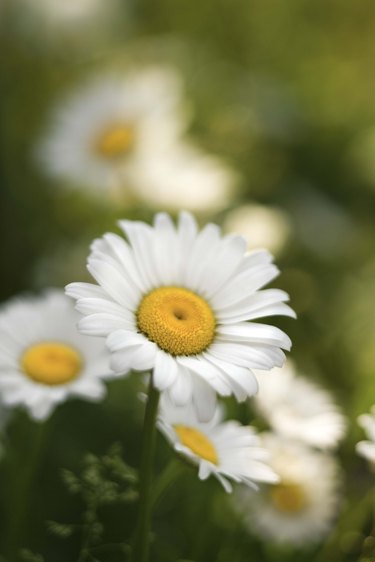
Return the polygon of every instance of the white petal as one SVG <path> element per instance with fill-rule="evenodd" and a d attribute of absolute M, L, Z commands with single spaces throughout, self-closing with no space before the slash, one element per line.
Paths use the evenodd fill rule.
<path fill-rule="evenodd" d="M 194 376 L 193 381 L 193 402 L 196 409 L 198 419 L 203 422 L 211 420 L 215 412 L 216 400 L 216 394 L 213 390 L 210 385 L 205 382 L 202 378 L 198 376 Z"/>
<path fill-rule="evenodd" d="M 210 300 L 215 311 L 232 310 L 233 304 L 238 306 L 252 294 L 279 275 L 279 270 L 274 264 L 264 265 L 263 264 L 234 276 L 232 280 L 225 284 Z"/>
<path fill-rule="evenodd" d="M 137 306 L 141 297 L 141 293 L 135 286 L 131 286 L 116 268 L 109 263 L 100 260 L 90 259 L 87 268 L 90 273 L 103 288 L 115 301 L 119 303 L 127 309 L 133 311 Z"/>
<path fill-rule="evenodd" d="M 232 325 L 219 325 L 216 330 L 218 335 L 216 341 L 231 341 L 255 343 L 258 342 L 280 347 L 283 349 L 290 350 L 291 346 L 291 340 L 285 333 L 278 328 L 273 326 L 257 323 L 243 322 Z"/>
<path fill-rule="evenodd" d="M 170 386 L 168 390 L 171 402 L 178 406 L 182 406 L 189 402 L 191 398 L 192 394 L 192 377 L 188 371 L 181 366 L 179 366 L 179 373 L 174 383 Z"/>
<path fill-rule="evenodd" d="M 177 377 L 179 372 L 177 363 L 175 359 L 170 355 L 159 349 L 156 354 L 153 375 L 153 381 L 154 385 L 159 391 L 163 391 L 172 385 L 175 381 Z"/>
<path fill-rule="evenodd" d="M 92 336 L 106 336 L 115 330 L 119 330 L 123 328 L 129 328 L 129 323 L 122 318 L 104 313 L 100 313 L 96 314 L 91 314 L 82 318 L 81 319 L 78 324 L 78 328 L 81 333 Z"/>
<path fill-rule="evenodd" d="M 75 299 L 86 298 L 106 298 L 106 293 L 102 288 L 97 285 L 91 283 L 79 282 L 69 283 L 65 288 L 66 295 Z"/>

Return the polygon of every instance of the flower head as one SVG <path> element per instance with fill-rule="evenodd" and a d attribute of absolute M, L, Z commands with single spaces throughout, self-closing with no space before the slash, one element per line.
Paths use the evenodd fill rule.
<path fill-rule="evenodd" d="M 375 466 L 375 406 L 372 406 L 370 414 L 363 414 L 358 417 L 358 423 L 366 432 L 368 439 L 369 440 L 361 441 L 356 445 L 356 449 L 359 454 L 367 459 L 371 463 Z"/>
<path fill-rule="evenodd" d="M 185 123 L 185 115 L 181 99 L 181 85 L 178 75 L 169 70 L 155 67 L 136 71 L 129 71 L 124 75 L 108 75 L 95 78 L 65 100 L 55 111 L 50 127 L 50 131 L 40 143 L 37 154 L 39 160 L 49 175 L 71 181 L 75 185 L 80 185 L 105 190 L 123 181 L 131 182 L 136 178 L 139 167 L 143 165 L 150 155 L 156 152 L 160 154 L 175 141 Z"/>
<path fill-rule="evenodd" d="M 257 373 L 260 387 L 259 392 L 254 399 L 256 407 L 269 423 L 275 432 L 286 437 L 300 440 L 309 445 L 324 449 L 333 448 L 345 434 L 346 426 L 346 421 L 339 409 L 334 403 L 329 393 L 311 381 L 301 376 L 296 376 L 295 368 L 292 361 L 288 360 L 282 369 L 276 369 L 267 374 L 263 373 Z"/>
<path fill-rule="evenodd" d="M 181 407 L 174 406 L 164 394 L 162 398 L 158 423 L 159 429 L 166 437 L 177 453 L 183 456 L 190 462 L 199 467 L 198 475 L 201 480 L 207 479 L 210 475 L 214 475 L 228 492 L 232 492 L 232 487 L 228 479 L 243 483 L 256 489 L 255 481 L 274 483 L 278 481 L 278 477 L 266 464 L 268 456 L 265 450 L 260 447 L 259 440 L 252 427 L 241 426 L 237 421 L 230 421 L 222 422 L 222 409 L 217 407 L 211 420 L 204 422 L 199 421 L 195 410 L 191 404 Z"/>
<path fill-rule="evenodd" d="M 284 362 L 284 354 L 280 348 L 290 349 L 290 339 L 280 330 L 272 326 L 252 322 L 258 318 L 278 314 L 294 316 L 293 311 L 283 302 L 289 299 L 287 294 L 277 289 L 258 290 L 279 274 L 270 255 L 264 251 L 245 254 L 246 244 L 243 238 L 238 236 L 221 237 L 219 228 L 210 223 L 199 233 L 193 216 L 182 212 L 176 229 L 169 216 L 161 213 L 156 216 L 153 228 L 141 222 L 120 221 L 120 226 L 128 238 L 128 242 L 114 234 L 108 234 L 94 242 L 88 261 L 88 269 L 99 285 L 74 283 L 67 286 L 67 294 L 77 299 L 77 309 L 85 316 L 78 325 L 82 333 L 107 337 L 107 344 L 112 354 L 112 368 L 117 372 L 153 370 L 154 386 L 162 391 L 167 389 L 172 400 L 177 405 L 184 405 L 193 397 L 201 414 L 210 417 L 213 403 L 212 391 L 227 396 L 233 393 L 239 401 L 257 392 L 257 382 L 250 368 L 269 369 Z"/>
<path fill-rule="evenodd" d="M 71 394 L 90 400 L 97 401 L 105 395 L 105 389 L 102 380 L 113 374 L 109 366 L 109 355 L 104 346 L 104 342 L 95 341 L 78 333 L 75 326 L 78 315 L 63 292 L 58 290 L 50 290 L 40 297 L 23 297 L 12 300 L 3 307 L 0 313 L 0 395 L 6 406 L 21 404 L 28 409 L 33 418 L 40 420 L 47 418 L 55 406 L 63 401 Z"/>
<path fill-rule="evenodd" d="M 300 443 L 268 434 L 262 436 L 262 444 L 271 455 L 269 463 L 281 480 L 273 487 L 265 486 L 256 494 L 243 490 L 234 497 L 234 507 L 242 513 L 251 531 L 257 533 L 262 537 L 277 543 L 287 543 L 302 546 L 319 541 L 329 530 L 336 514 L 339 500 L 338 490 L 338 468 L 334 458 L 325 453 L 311 449 Z"/>
<path fill-rule="evenodd" d="M 153 205 L 174 208 L 187 207 L 193 209 L 217 208 L 227 204 L 229 196 L 237 180 L 236 175 L 217 158 L 206 155 L 182 138 L 187 124 L 188 112 L 182 98 L 181 80 L 177 73 L 164 67 L 150 67 L 142 70 L 129 70 L 123 75 L 101 77 L 94 80 L 68 99 L 55 110 L 50 129 L 38 146 L 37 156 L 40 163 L 49 176 L 68 180 L 73 187 L 95 188 L 99 192 L 114 192 L 116 196 L 127 194 Z"/>

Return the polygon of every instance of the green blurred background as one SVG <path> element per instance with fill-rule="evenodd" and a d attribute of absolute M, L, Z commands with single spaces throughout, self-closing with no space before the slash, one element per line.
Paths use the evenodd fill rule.
<path fill-rule="evenodd" d="M 186 97 L 194 110 L 188 137 L 204 150 L 223 158 L 244 178 L 229 207 L 217 213 L 198 213 L 201 224 L 210 219 L 222 225 L 231 210 L 245 203 L 276 207 L 287 215 L 291 233 L 276 261 L 283 273 L 276 283 L 291 294 L 291 304 L 298 314 L 297 322 L 277 318 L 277 325 L 286 330 L 294 343 L 292 355 L 301 371 L 331 389 L 351 420 L 348 437 L 340 453 L 343 464 L 345 495 L 354 501 L 374 482 L 364 463 L 354 455 L 354 444 L 362 435 L 354 420 L 375 402 L 374 364 L 375 294 L 375 6 L 372 1 L 242 0 L 196 0 L 124 1 L 115 19 L 93 35 L 70 30 L 68 35 L 39 28 L 14 0 L 9 0 L 0 7 L 1 148 L 0 157 L 0 298 L 2 302 L 17 294 L 88 278 L 84 268 L 89 241 L 108 230 L 113 231 L 117 218 L 139 218 L 150 222 L 155 209 L 143 202 L 107 204 L 78 191 L 69 191 L 44 176 L 33 160 L 33 150 L 44 129 L 51 107 L 86 77 L 112 65 L 153 63 L 173 66 L 182 74 Z M 37 464 L 32 489 L 26 485 L 40 429 L 23 411 L 12 417 L 3 442 L 8 451 L 0 466 L 0 552 L 10 562 L 16 561 L 15 544 L 43 554 L 47 562 L 77 560 L 77 540 L 63 540 L 46 532 L 45 520 L 77 522 L 82 508 L 77 499 L 67 493 L 60 476 L 62 466 L 77 471 L 86 450 L 102 455 L 114 441 L 122 442 L 125 460 L 134 467 L 138 464 L 142 409 L 135 397 L 141 382 L 135 377 L 110 383 L 108 399 L 97 406 L 74 400 L 58 408 L 43 430 L 46 445 Z M 189 471 L 183 484 L 177 485 L 156 516 L 154 561 L 228 562 L 316 560 L 316 548 L 303 553 L 288 549 L 273 549 L 245 533 L 226 504 L 226 498 L 215 482 L 202 483 Z M 135 506 L 113 505 L 102 513 L 109 542 L 131 535 Z M 358 560 L 358 543 L 342 541 L 344 546 L 331 554 L 329 560 Z M 158 462 L 161 467 L 171 454 L 162 437 L 158 437 Z M 124 559 L 117 553 L 106 553 L 99 559 L 110 562 Z M 195 528 L 196 519 L 210 521 L 209 530 Z M 237 411 L 243 422 L 250 422 L 246 407 Z"/>

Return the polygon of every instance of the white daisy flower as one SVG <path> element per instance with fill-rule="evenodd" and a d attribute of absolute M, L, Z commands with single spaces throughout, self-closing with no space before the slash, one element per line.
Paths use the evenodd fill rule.
<path fill-rule="evenodd" d="M 268 456 L 267 452 L 260 446 L 259 439 L 252 427 L 241 426 L 237 421 L 230 421 L 222 422 L 222 409 L 217 406 L 211 420 L 206 423 L 199 421 L 195 409 L 191 403 L 183 407 L 175 407 L 164 394 L 161 400 L 159 416 L 157 424 L 159 429 L 166 437 L 177 453 L 183 456 L 190 462 L 199 467 L 198 475 L 201 480 L 207 479 L 210 475 L 214 475 L 228 492 L 232 492 L 232 486 L 228 479 L 233 480 L 238 483 L 243 483 L 253 488 L 258 489 L 254 481 L 273 483 L 278 482 L 278 477 L 269 467 L 266 463 Z"/>
<path fill-rule="evenodd" d="M 286 213 L 279 209 L 256 204 L 247 204 L 234 209 L 227 214 L 223 226 L 223 230 L 228 233 L 237 232 L 241 232 L 248 242 L 249 249 L 260 247 L 264 247 L 273 253 L 277 255 L 281 253 L 289 239 L 291 234 L 291 225 Z"/>
<path fill-rule="evenodd" d="M 83 336 L 76 331 L 77 315 L 70 301 L 61 290 L 50 290 L 40 297 L 23 297 L 13 299 L 2 307 L 0 314 L 0 394 L 4 403 L 9 406 L 21 404 L 26 407 L 34 419 L 42 420 L 48 417 L 55 406 L 71 395 L 94 401 L 100 400 L 105 395 L 105 387 L 102 380 L 113 374 L 109 366 L 109 355 L 103 342 Z"/>
<path fill-rule="evenodd" d="M 49 132 L 38 147 L 36 156 L 49 176 L 70 181 L 73 186 L 84 186 L 96 188 L 98 192 L 110 191 L 116 199 L 125 194 L 145 200 L 149 204 L 176 209 L 184 208 L 204 210 L 226 206 L 237 180 L 236 175 L 217 158 L 206 155 L 182 139 L 182 134 L 187 127 L 188 111 L 182 99 L 182 84 L 179 76 L 169 68 L 152 67 L 141 70 L 128 71 L 124 76 L 105 76 L 93 81 L 69 99 L 56 110 Z"/>
<path fill-rule="evenodd" d="M 311 381 L 301 376 L 296 376 L 294 364 L 289 359 L 282 369 L 276 369 L 268 373 L 257 373 L 259 384 L 259 393 L 254 398 L 256 407 L 261 414 L 268 422 L 274 431 L 284 436 L 300 440 L 312 446 L 324 449 L 335 447 L 345 434 L 346 428 L 346 420 L 338 408 L 333 402 L 331 395 Z"/>
<path fill-rule="evenodd" d="M 285 357 L 280 348 L 289 349 L 291 345 L 289 337 L 276 327 L 252 322 L 258 318 L 280 314 L 294 317 L 294 312 L 283 302 L 288 300 L 288 294 L 276 289 L 258 290 L 278 275 L 278 270 L 272 263 L 272 256 L 264 250 L 245 255 L 246 241 L 240 236 L 221 237 L 219 227 L 210 223 L 199 233 L 193 216 L 182 212 L 177 229 L 168 215 L 163 213 L 156 215 L 153 227 L 141 222 L 123 220 L 119 223 L 129 242 L 114 234 L 108 234 L 93 243 L 92 252 L 88 260 L 88 269 L 100 286 L 84 283 L 73 283 L 67 286 L 67 294 L 77 299 L 77 310 L 86 316 L 78 324 L 82 333 L 107 337 L 107 344 L 112 354 L 112 368 L 117 372 L 153 370 L 154 386 L 161 391 L 167 390 L 176 406 L 186 404 L 193 397 L 201 416 L 211 415 L 215 397 L 213 390 L 224 396 L 233 394 L 240 402 L 257 391 L 257 382 L 250 368 L 269 369 L 276 365 L 281 366 Z"/>
<path fill-rule="evenodd" d="M 331 527 L 338 510 L 339 497 L 338 490 L 338 467 L 334 458 L 326 453 L 309 448 L 300 443 L 280 438 L 274 435 L 265 434 L 261 443 L 271 454 L 269 464 L 280 478 L 279 483 L 271 487 L 263 486 L 257 494 L 244 489 L 234 497 L 234 508 L 240 511 L 251 532 L 255 532 L 265 539 L 278 543 L 289 543 L 298 546 L 304 546 L 321 540 Z"/>
<path fill-rule="evenodd" d="M 145 165 L 148 157 L 156 152 L 160 153 L 173 143 L 185 125 L 186 116 L 182 106 L 181 93 L 181 84 L 177 74 L 164 68 L 153 67 L 142 70 L 128 71 L 125 76 L 108 75 L 93 79 L 56 109 L 49 132 L 38 148 L 38 156 L 46 171 L 52 176 L 101 190 L 114 186 L 125 181 L 134 181 L 140 165 Z"/>
<path fill-rule="evenodd" d="M 364 414 L 358 417 L 358 422 L 361 427 L 366 431 L 367 436 L 369 440 L 361 441 L 356 445 L 356 449 L 359 454 L 367 459 L 371 463 L 375 466 L 375 406 L 372 406 L 370 414 Z"/>

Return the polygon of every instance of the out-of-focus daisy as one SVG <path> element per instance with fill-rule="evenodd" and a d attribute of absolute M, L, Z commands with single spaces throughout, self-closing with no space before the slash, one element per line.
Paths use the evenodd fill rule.
<path fill-rule="evenodd" d="M 104 342 L 83 336 L 76 331 L 77 315 L 70 300 L 60 290 L 50 290 L 40 297 L 22 297 L 13 299 L 3 307 L 0 313 L 0 394 L 4 403 L 9 406 L 21 404 L 27 408 L 34 419 L 42 420 L 46 418 L 57 404 L 67 399 L 68 395 L 75 395 L 88 400 L 97 401 L 105 395 L 105 387 L 102 380 L 113 374 L 109 366 L 109 355 L 105 348 Z"/>
<path fill-rule="evenodd" d="M 311 381 L 301 376 L 297 376 L 293 363 L 289 360 L 282 369 L 276 369 L 269 373 L 257 373 L 259 384 L 259 394 L 254 398 L 256 407 L 269 423 L 274 431 L 286 437 L 294 438 L 303 441 L 307 444 L 321 448 L 331 448 L 337 445 L 338 441 L 344 436 L 346 428 L 346 421 L 339 409 L 334 403 L 329 393 Z"/>
<path fill-rule="evenodd" d="M 375 466 L 375 406 L 372 406 L 370 414 L 364 414 L 358 417 L 358 422 L 359 424 L 365 431 L 369 440 L 361 441 L 356 445 L 356 449 L 359 454 L 367 459 L 371 463 Z"/>
<path fill-rule="evenodd" d="M 214 475 L 228 492 L 232 492 L 232 487 L 228 479 L 245 484 L 256 489 L 255 481 L 273 483 L 278 482 L 278 477 L 269 467 L 266 463 L 268 456 L 267 452 L 260 446 L 259 439 L 252 427 L 242 426 L 236 421 L 222 421 L 222 408 L 217 407 L 211 420 L 204 423 L 199 421 L 196 412 L 191 403 L 183 407 L 176 407 L 163 395 L 161 403 L 158 424 L 159 429 L 166 437 L 177 453 L 184 457 L 193 464 L 199 467 L 198 475 L 201 480 L 207 479 L 210 475 Z"/>
<path fill-rule="evenodd" d="M 169 391 L 172 401 L 178 405 L 186 404 L 193 397 L 201 415 L 208 415 L 209 405 L 214 403 L 214 390 L 224 396 L 234 394 L 239 401 L 257 392 L 257 382 L 250 368 L 269 369 L 276 365 L 282 366 L 285 357 L 280 348 L 289 349 L 291 344 L 287 335 L 274 326 L 251 322 L 258 318 L 279 314 L 293 316 L 293 311 L 283 302 L 288 300 L 288 294 L 276 289 L 258 290 L 278 275 L 278 270 L 272 263 L 272 256 L 264 251 L 246 254 L 246 241 L 240 236 L 221 237 L 220 228 L 210 223 L 199 233 L 194 217 L 187 213 L 181 213 L 177 229 L 167 214 L 161 213 L 156 215 L 153 228 L 144 223 L 123 220 L 119 223 L 129 242 L 114 234 L 108 234 L 94 242 L 88 261 L 88 269 L 100 286 L 84 283 L 73 283 L 67 286 L 67 294 L 77 299 L 77 309 L 85 316 L 78 325 L 82 333 L 107 337 L 107 344 L 112 354 L 112 367 L 116 372 L 153 369 L 153 379 L 156 389 Z"/>
<path fill-rule="evenodd" d="M 250 249 L 260 247 L 264 247 L 276 255 L 281 252 L 289 238 L 291 231 L 291 226 L 287 216 L 282 210 L 257 204 L 247 204 L 239 207 L 231 211 L 226 215 L 223 226 L 224 231 L 229 233 L 236 232 L 241 232 L 246 239 Z"/>
<path fill-rule="evenodd" d="M 95 78 L 69 97 L 56 110 L 52 120 L 49 132 L 40 144 L 38 152 L 39 158 L 49 174 L 78 184 L 103 190 L 127 180 L 133 181 L 140 165 L 145 165 L 149 154 L 161 152 L 175 140 L 185 122 L 185 117 L 181 103 L 181 84 L 178 76 L 170 70 L 155 67 L 142 70 L 130 71 L 124 76 L 109 75 Z"/>
<path fill-rule="evenodd" d="M 279 543 L 287 543 L 302 546 L 318 541 L 329 531 L 337 512 L 339 499 L 338 488 L 338 467 L 334 458 L 326 453 L 311 449 L 300 443 L 283 439 L 270 434 L 263 436 L 262 444 L 271 454 L 269 464 L 280 478 L 279 483 L 271 487 L 262 486 L 258 494 L 251 493 L 247 490 L 243 490 L 235 496 L 234 507 L 240 510 L 251 532 L 255 532 L 264 538 Z"/>
<path fill-rule="evenodd" d="M 236 181 L 235 174 L 222 164 L 218 158 L 209 157 L 190 145 L 182 136 L 187 124 L 188 111 L 182 99 L 181 82 L 179 75 L 170 69 L 153 67 L 140 70 L 129 71 L 124 75 L 102 77 L 89 83 L 80 91 L 74 94 L 57 109 L 51 123 L 50 130 L 37 148 L 37 157 L 48 175 L 70 181 L 74 187 L 92 187 L 101 192 L 108 193 L 108 189 L 117 198 L 128 195 L 145 200 L 148 204 L 176 209 L 182 207 L 201 210 L 225 206 Z"/>
<path fill-rule="evenodd" d="M 166 152 L 161 155 L 157 151 L 148 157 L 147 165 L 139 167 L 135 181 L 137 188 L 137 195 L 156 208 L 179 209 L 183 208 L 194 211 L 213 211 L 223 208 L 228 205 L 239 180 L 236 173 L 223 163 L 219 158 L 208 155 L 184 141 L 180 140 L 168 148 Z"/>

